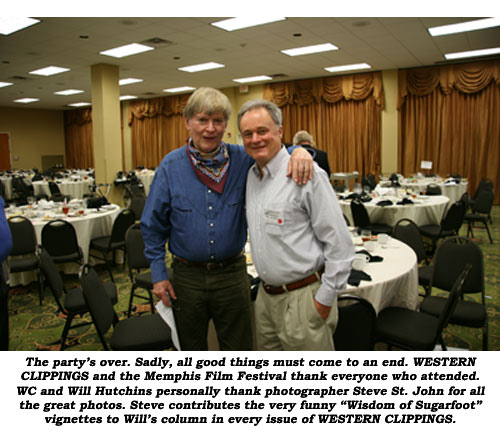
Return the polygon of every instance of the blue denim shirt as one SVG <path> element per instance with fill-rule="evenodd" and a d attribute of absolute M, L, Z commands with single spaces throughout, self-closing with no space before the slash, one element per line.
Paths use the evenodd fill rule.
<path fill-rule="evenodd" d="M 141 219 L 141 227 L 146 248 L 144 252 L 151 265 L 153 283 L 168 279 L 165 263 L 165 242 L 169 242 L 169 251 L 174 255 L 193 261 L 203 262 L 220 261 L 234 256 L 243 250 L 247 236 L 247 228 L 245 212 L 245 196 L 247 172 L 253 162 L 242 146 L 227 144 L 230 159 L 229 168 L 223 193 L 219 194 L 210 189 L 197 178 L 187 155 L 186 146 L 171 152 L 164 157 L 156 172 Z"/>

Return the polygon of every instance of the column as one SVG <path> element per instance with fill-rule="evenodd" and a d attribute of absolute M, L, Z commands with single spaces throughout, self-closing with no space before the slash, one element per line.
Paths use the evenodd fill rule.
<path fill-rule="evenodd" d="M 122 146 L 119 91 L 119 66 L 107 64 L 91 65 L 91 88 L 93 127 L 93 143 L 96 184 L 103 183 L 108 183 L 112 185 L 118 171 L 122 170 Z M 112 186 L 108 200 L 115 203 L 120 203 L 120 196 L 115 193 Z"/>

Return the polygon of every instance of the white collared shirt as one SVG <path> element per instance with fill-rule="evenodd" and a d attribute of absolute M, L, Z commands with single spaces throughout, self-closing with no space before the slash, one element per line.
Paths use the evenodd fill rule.
<path fill-rule="evenodd" d="M 251 254 L 256 269 L 261 279 L 267 284 L 278 286 L 294 282 L 310 275 L 324 267 L 325 271 L 316 298 L 319 303 L 329 306 L 333 303 L 337 293 L 346 287 L 354 254 L 354 247 L 335 195 L 325 172 L 314 164 L 314 178 L 305 185 L 298 186 L 290 177 L 286 177 L 289 155 L 283 146 L 263 169 L 262 179 L 257 164 L 253 165 L 248 173 L 246 192 L 246 212 L 250 235 Z"/>

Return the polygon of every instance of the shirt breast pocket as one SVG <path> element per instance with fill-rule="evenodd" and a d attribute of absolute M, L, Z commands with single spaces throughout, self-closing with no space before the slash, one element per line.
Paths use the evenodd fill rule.
<path fill-rule="evenodd" d="M 267 234 L 279 236 L 288 234 L 292 232 L 300 216 L 300 212 L 296 205 L 292 203 L 273 203 L 264 208 L 264 227 Z"/>
<path fill-rule="evenodd" d="M 176 197 L 172 199 L 172 207 L 175 213 L 183 214 L 187 215 L 192 213 L 193 209 L 191 202 L 187 198 L 181 197 Z"/>

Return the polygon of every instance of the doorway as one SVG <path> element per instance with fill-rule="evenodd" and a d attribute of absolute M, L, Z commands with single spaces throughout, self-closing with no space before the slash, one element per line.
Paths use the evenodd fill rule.
<path fill-rule="evenodd" d="M 11 171 L 11 157 L 10 152 L 9 133 L 0 133 L 0 171 Z"/>

